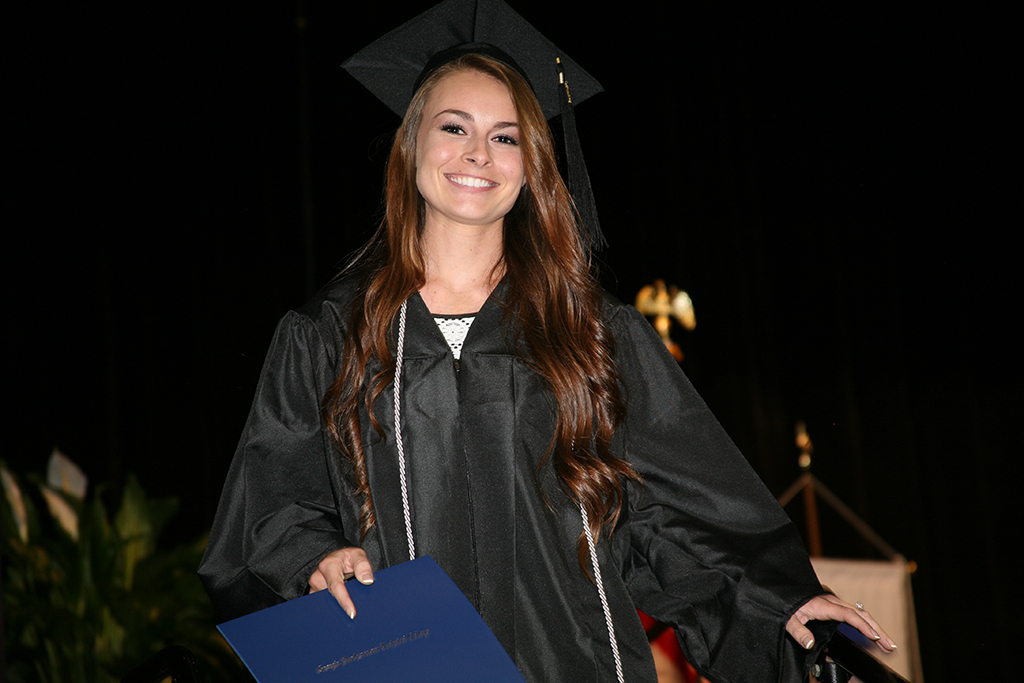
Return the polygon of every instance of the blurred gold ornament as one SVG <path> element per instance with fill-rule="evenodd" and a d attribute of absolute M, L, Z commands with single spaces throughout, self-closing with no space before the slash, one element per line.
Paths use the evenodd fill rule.
<path fill-rule="evenodd" d="M 674 286 L 667 287 L 662 279 L 658 279 L 651 285 L 644 286 L 636 296 L 635 307 L 646 316 L 654 317 L 653 324 L 668 349 L 678 362 L 683 359 L 683 351 L 670 337 L 671 327 L 671 318 L 675 317 L 684 328 L 691 331 L 695 329 L 696 323 L 694 308 L 692 301 L 688 294 Z"/>
<path fill-rule="evenodd" d="M 814 448 L 811 440 L 807 432 L 805 423 L 799 420 L 796 424 L 796 437 L 795 441 L 797 446 L 801 451 L 798 461 L 799 466 L 805 470 L 809 469 Z"/>

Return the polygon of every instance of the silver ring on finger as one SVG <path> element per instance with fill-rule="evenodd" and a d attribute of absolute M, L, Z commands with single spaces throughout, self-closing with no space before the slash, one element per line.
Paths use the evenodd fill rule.
<path fill-rule="evenodd" d="M 857 610 L 862 611 L 864 611 L 864 606 L 862 602 L 856 602 L 854 606 L 855 606 Z"/>

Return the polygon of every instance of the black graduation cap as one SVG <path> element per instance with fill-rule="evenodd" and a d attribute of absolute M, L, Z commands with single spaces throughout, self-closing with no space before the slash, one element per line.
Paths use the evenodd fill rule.
<path fill-rule="evenodd" d="M 380 38 L 345 61 L 342 66 L 399 116 L 403 116 L 417 87 L 431 71 L 467 52 L 482 53 L 497 59 L 519 72 L 531 85 L 547 119 L 561 114 L 565 138 L 570 191 L 589 233 L 591 246 L 597 250 L 606 246 L 598 221 L 588 175 L 576 133 L 573 106 L 602 90 L 601 85 L 502 0 L 446 0 Z"/>

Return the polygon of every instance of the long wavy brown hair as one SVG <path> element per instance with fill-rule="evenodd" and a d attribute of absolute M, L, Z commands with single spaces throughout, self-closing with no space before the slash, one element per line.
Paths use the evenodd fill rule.
<path fill-rule="evenodd" d="M 354 265 L 363 275 L 353 304 L 340 373 L 323 400 L 323 413 L 330 435 L 352 463 L 358 494 L 362 496 L 361 531 L 364 537 L 376 522 L 361 437 L 360 402 L 364 403 L 374 429 L 385 436 L 373 412 L 373 403 L 394 377 L 395 362 L 387 342 L 394 317 L 403 302 L 425 284 L 425 265 L 420 241 L 424 219 L 424 204 L 416 185 L 416 143 L 424 107 L 437 84 L 453 72 L 472 70 L 490 76 L 507 87 L 517 113 L 526 183 L 504 223 L 504 266 L 507 283 L 504 316 L 529 352 L 525 359 L 546 381 L 557 407 L 556 429 L 541 468 L 551 460 L 563 491 L 585 509 L 595 540 L 603 529 L 613 529 L 621 511 L 623 478 L 640 479 L 628 463 L 612 454 L 609 444 L 625 413 L 614 357 L 614 341 L 602 317 L 602 296 L 590 263 L 590 251 L 577 228 L 574 206 L 557 168 L 552 137 L 538 101 L 526 81 L 512 69 L 489 57 L 470 53 L 440 67 L 429 76 L 413 97 L 393 144 L 386 172 L 385 215 L 376 233 L 357 258 Z M 383 369 L 366 380 L 366 366 L 375 357 Z M 581 533 L 578 546 L 580 562 L 585 572 L 586 537 Z"/>

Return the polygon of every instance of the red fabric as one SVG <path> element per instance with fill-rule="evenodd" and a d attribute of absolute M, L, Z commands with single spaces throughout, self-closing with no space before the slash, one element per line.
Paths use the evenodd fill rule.
<path fill-rule="evenodd" d="M 657 647 L 675 663 L 687 683 L 700 683 L 701 679 L 686 659 L 681 650 L 673 629 L 669 628 L 664 631 L 651 643 L 652 647 Z M 657 622 L 642 612 L 637 610 L 646 631 L 650 630 Z"/>

